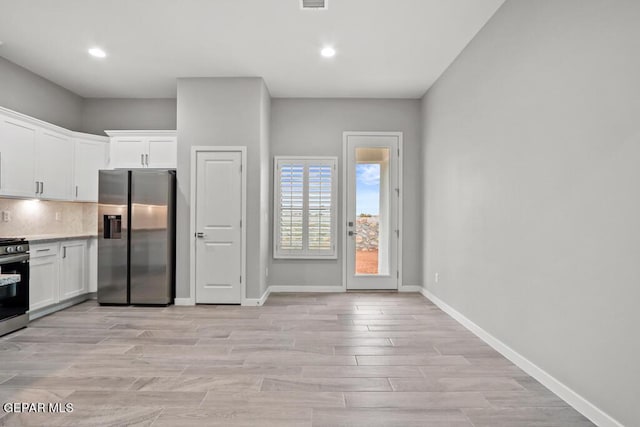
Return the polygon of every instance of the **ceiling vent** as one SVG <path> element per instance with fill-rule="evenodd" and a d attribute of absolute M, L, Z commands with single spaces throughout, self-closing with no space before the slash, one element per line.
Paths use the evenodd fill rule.
<path fill-rule="evenodd" d="M 304 10 L 320 10 L 327 9 L 327 6 L 328 0 L 301 0 L 301 8 Z"/>

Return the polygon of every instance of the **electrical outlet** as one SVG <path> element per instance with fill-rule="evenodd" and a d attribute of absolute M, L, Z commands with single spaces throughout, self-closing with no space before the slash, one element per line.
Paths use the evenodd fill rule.
<path fill-rule="evenodd" d="M 55 220 L 57 221 L 61 221 L 62 219 L 62 217 L 61 212 L 56 212 L 55 215 Z"/>
<path fill-rule="evenodd" d="M 434 277 L 435 279 L 435 283 L 438 283 L 439 281 L 439 273 L 435 273 Z"/>
<path fill-rule="evenodd" d="M 3 211 L 2 214 L 2 220 L 3 222 L 7 222 L 11 221 L 11 212 L 9 211 Z"/>

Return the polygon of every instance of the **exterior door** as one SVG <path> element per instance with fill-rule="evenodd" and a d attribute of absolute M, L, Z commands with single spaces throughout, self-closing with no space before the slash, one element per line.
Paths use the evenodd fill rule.
<path fill-rule="evenodd" d="M 346 236 L 346 279 L 347 289 L 365 289 L 378 290 L 397 289 L 400 275 L 398 261 L 398 252 L 400 235 L 399 224 L 399 176 L 400 134 L 386 134 L 346 133 L 345 137 L 346 151 L 346 171 L 345 188 L 347 217 L 345 222 Z"/>
<path fill-rule="evenodd" d="M 240 304 L 242 297 L 241 287 L 242 281 L 242 206 L 244 198 L 242 180 L 242 151 L 220 151 L 218 152 L 197 152 L 196 162 L 195 237 L 195 269 L 196 303 L 205 304 Z"/>

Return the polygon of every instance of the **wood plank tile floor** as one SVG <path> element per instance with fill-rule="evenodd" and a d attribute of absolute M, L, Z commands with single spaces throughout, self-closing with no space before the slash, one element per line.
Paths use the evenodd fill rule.
<path fill-rule="evenodd" d="M 0 409 L 0 425 L 67 426 L 368 426 L 585 426 L 593 424 L 457 323 L 419 294 L 363 293 L 336 294 L 272 294 L 264 307 L 212 306 L 154 308 L 144 307 L 99 307 L 93 300 L 32 322 L 30 327 L 0 339 L 0 402 L 71 402 L 75 411 L 64 414 L 6 413 Z"/>

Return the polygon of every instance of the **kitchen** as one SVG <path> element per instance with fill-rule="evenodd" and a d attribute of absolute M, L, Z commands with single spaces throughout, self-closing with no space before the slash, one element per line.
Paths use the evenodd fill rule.
<path fill-rule="evenodd" d="M 541 2 L 513 0 L 236 0 L 232 1 L 122 0 L 0 0 L 0 425 L 152 425 L 326 426 L 341 425 L 541 425 L 610 426 L 639 425 L 637 354 L 638 244 L 640 135 L 638 131 L 640 3 L 631 1 L 565 0 Z"/>

